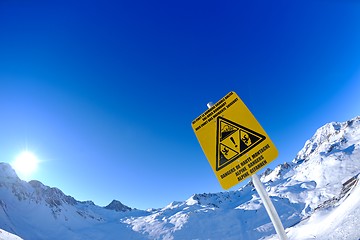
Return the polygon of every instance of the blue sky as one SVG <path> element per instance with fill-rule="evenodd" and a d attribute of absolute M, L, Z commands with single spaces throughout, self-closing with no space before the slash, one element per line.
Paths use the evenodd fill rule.
<path fill-rule="evenodd" d="M 354 1 L 321 0 L 303 1 L 155 1 L 18 1 L 2 0 L 0 7 L 0 161 L 10 162 L 25 148 L 35 153 L 41 162 L 37 171 L 31 177 L 53 187 L 57 187 L 79 200 L 92 200 L 103 207 L 115 199 L 135 208 L 162 207 L 175 200 L 184 200 L 196 193 L 222 191 L 192 131 L 191 122 L 204 111 L 209 100 L 215 102 L 231 91 L 235 91 L 247 105 L 279 149 L 279 157 L 270 167 L 286 161 L 291 161 L 317 128 L 328 122 L 347 120 L 360 114 L 360 5 Z"/>

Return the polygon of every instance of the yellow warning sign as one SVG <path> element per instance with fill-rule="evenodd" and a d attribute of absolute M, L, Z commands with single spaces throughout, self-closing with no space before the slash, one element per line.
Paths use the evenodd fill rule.
<path fill-rule="evenodd" d="M 235 185 L 241 181 L 254 174 L 272 161 L 277 157 L 278 151 L 264 130 L 246 106 L 241 100 L 235 92 L 230 92 L 224 97 L 192 122 L 192 126 L 196 136 L 214 172 L 223 188 L 227 189 Z"/>

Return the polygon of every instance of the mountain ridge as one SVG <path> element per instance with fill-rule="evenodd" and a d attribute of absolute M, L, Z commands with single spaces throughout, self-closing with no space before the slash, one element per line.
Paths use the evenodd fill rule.
<path fill-rule="evenodd" d="M 166 240 L 187 239 L 269 239 L 275 238 L 275 231 L 258 195 L 250 181 L 237 190 L 227 192 L 194 194 L 184 201 L 172 202 L 163 208 L 143 210 L 133 209 L 114 199 L 107 207 L 98 207 L 91 201 L 81 202 L 63 193 L 60 189 L 48 187 L 36 180 L 26 182 L 19 179 L 9 164 L 0 163 L 0 228 L 28 239 L 45 239 L 52 233 L 52 239 L 89 239 L 162 239 Z M 353 198 L 351 194 L 359 192 L 357 184 L 360 171 L 360 116 L 344 122 L 332 122 L 320 127 L 299 152 L 292 161 L 283 163 L 272 169 L 267 169 L 259 176 L 276 208 L 289 236 L 297 234 L 295 239 L 301 239 L 302 229 L 312 220 L 336 211 Z M 320 239 L 331 239 L 329 233 L 313 233 Z M 356 233 L 350 233 L 357 237 Z"/>

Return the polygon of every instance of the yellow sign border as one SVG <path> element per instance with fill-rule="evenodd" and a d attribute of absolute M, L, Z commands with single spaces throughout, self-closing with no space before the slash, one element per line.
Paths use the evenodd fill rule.
<path fill-rule="evenodd" d="M 192 127 L 204 153 L 208 160 L 219 182 L 224 189 L 229 189 L 257 172 L 274 160 L 278 156 L 278 152 L 275 146 L 265 131 L 247 107 L 234 91 L 230 92 L 192 122 Z M 225 124 L 218 124 L 222 120 Z"/>

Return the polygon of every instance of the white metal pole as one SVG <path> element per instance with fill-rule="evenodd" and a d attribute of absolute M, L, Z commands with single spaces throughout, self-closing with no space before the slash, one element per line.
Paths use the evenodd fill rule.
<path fill-rule="evenodd" d="M 266 210 L 271 220 L 278 235 L 280 240 L 285 240 L 289 239 L 287 237 L 283 226 L 276 210 L 268 194 L 264 188 L 264 187 L 256 173 L 252 176 L 252 181 L 260 197 L 264 204 Z"/>
<path fill-rule="evenodd" d="M 252 181 L 256 190 L 264 204 L 266 210 L 274 226 L 275 230 L 278 235 L 280 240 L 288 240 L 283 226 L 276 210 L 270 199 L 268 194 L 264 188 L 264 187 L 256 173 L 252 175 Z M 213 105 L 212 101 L 207 104 L 208 109 L 209 107 L 210 109 Z"/>

